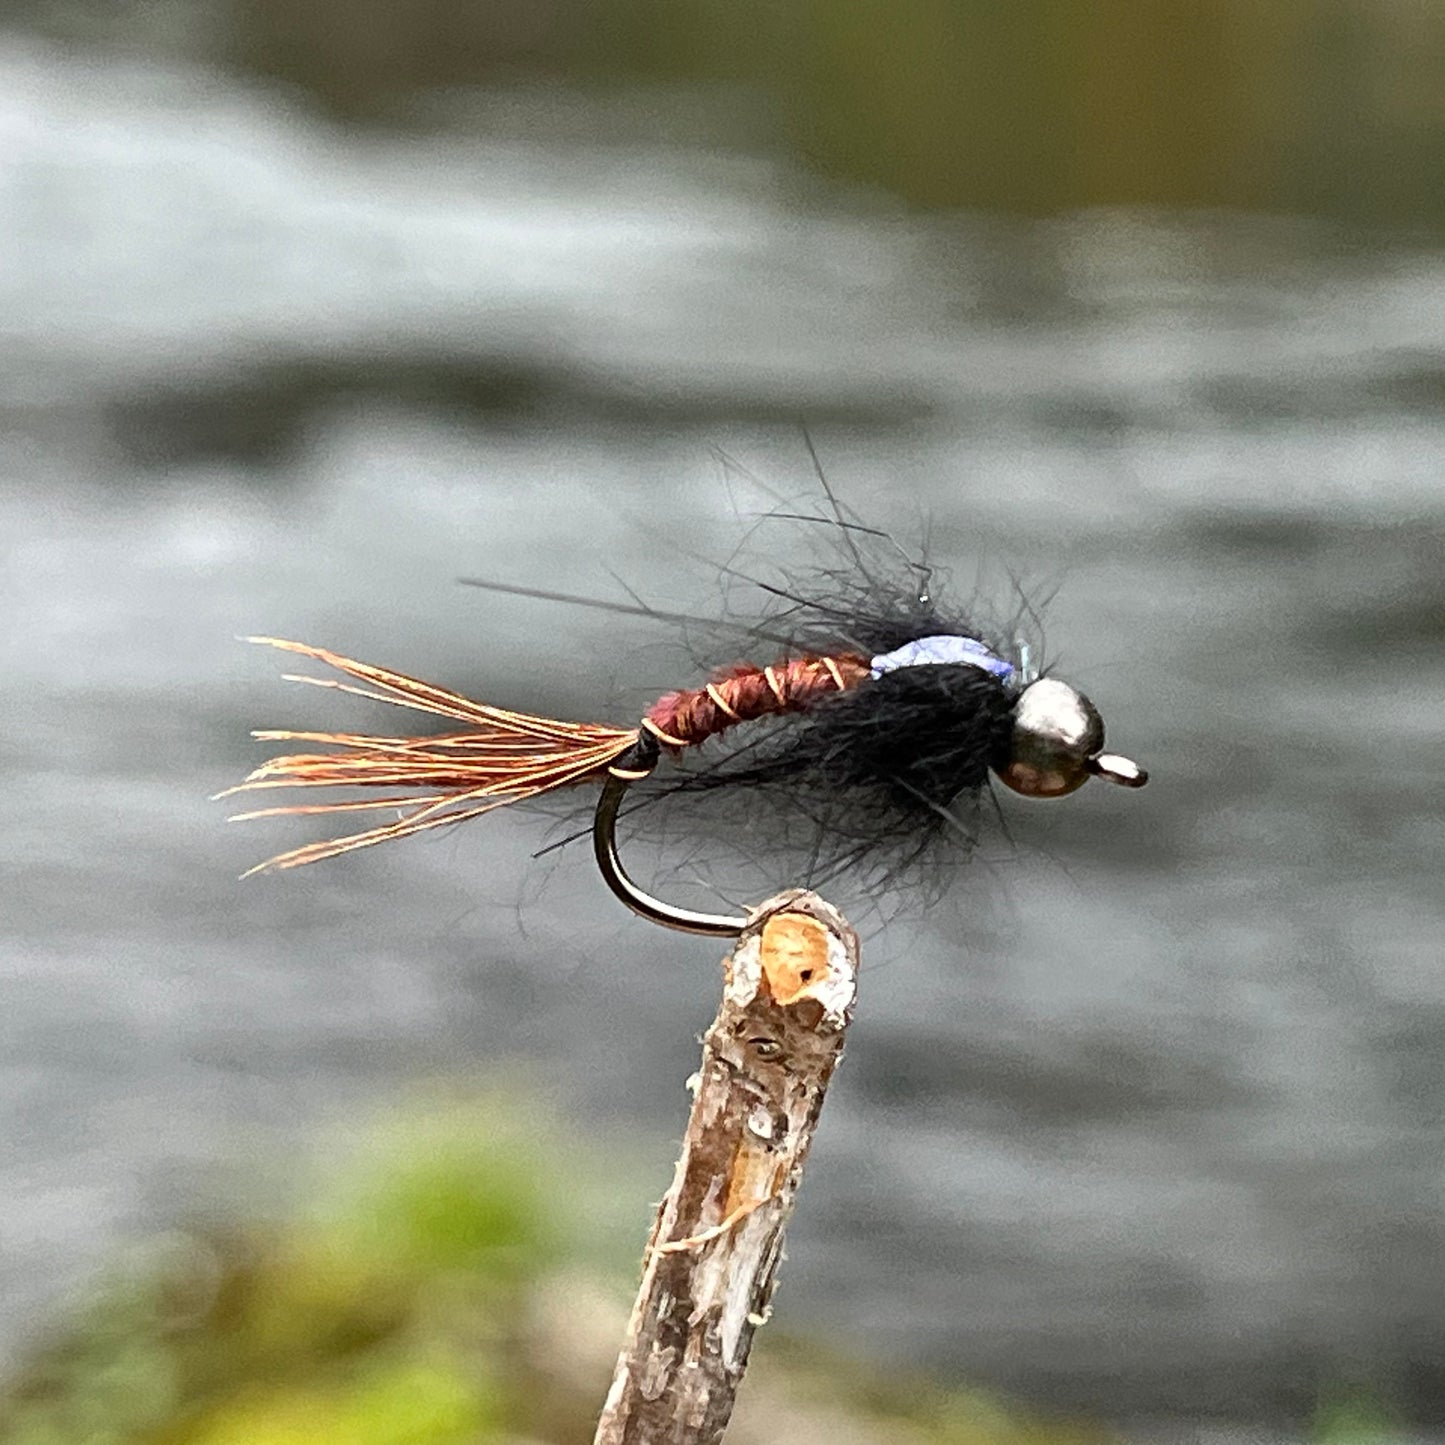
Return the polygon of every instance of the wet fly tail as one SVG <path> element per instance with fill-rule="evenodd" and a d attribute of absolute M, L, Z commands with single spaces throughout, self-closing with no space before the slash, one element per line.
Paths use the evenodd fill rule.
<path fill-rule="evenodd" d="M 290 803 L 244 812 L 237 819 L 284 815 L 343 814 L 396 810 L 398 816 L 379 826 L 298 847 L 266 860 L 249 872 L 290 868 L 404 836 L 472 819 L 495 809 L 605 773 L 606 768 L 637 742 L 639 730 L 547 719 L 478 703 L 446 689 L 305 644 L 273 638 L 247 638 L 321 663 L 342 674 L 342 679 L 289 674 L 287 678 L 451 720 L 460 730 L 430 736 L 398 737 L 284 730 L 257 731 L 258 740 L 318 744 L 330 751 L 287 754 L 267 760 L 239 785 L 217 796 L 277 789 L 358 789 L 385 795 L 335 801 Z"/>

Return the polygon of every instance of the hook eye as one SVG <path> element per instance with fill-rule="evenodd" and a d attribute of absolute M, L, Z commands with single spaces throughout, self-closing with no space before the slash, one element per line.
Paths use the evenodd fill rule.
<path fill-rule="evenodd" d="M 1133 760 L 1116 754 L 1100 752 L 1086 760 L 1085 767 L 1092 775 L 1122 786 L 1134 788 L 1145 786 L 1149 778 L 1148 772 Z"/>
<path fill-rule="evenodd" d="M 593 830 L 594 854 L 604 881 L 615 896 L 644 919 L 681 931 L 715 937 L 737 937 L 746 925 L 747 918 L 710 914 L 673 906 L 647 893 L 629 877 L 620 859 L 616 839 L 616 819 L 629 785 L 650 775 L 658 759 L 657 741 L 644 731 L 637 745 L 610 767 L 594 817 Z"/>

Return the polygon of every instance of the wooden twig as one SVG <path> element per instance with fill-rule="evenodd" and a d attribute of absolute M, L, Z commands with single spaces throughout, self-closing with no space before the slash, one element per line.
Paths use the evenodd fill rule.
<path fill-rule="evenodd" d="M 595 1445 L 714 1445 L 723 1437 L 757 1326 L 767 1317 L 782 1240 L 830 1078 L 839 1059 L 856 994 L 857 936 L 839 912 L 812 893 L 792 889 L 755 909 L 725 965 L 723 1003 L 704 1040 L 701 1069 L 690 1083 L 695 1099 L 673 1183 L 662 1203 L 644 1257 L 641 1286 L 595 1438 Z"/>

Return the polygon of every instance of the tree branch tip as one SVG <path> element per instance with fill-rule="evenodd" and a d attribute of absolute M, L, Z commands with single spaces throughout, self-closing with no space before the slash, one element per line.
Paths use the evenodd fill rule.
<path fill-rule="evenodd" d="M 662 1202 L 643 1261 L 643 1279 L 593 1445 L 653 1445 L 664 1440 L 692 1445 L 719 1445 L 757 1328 L 769 1320 L 776 1270 L 784 1256 L 783 1239 L 830 1078 L 841 1056 L 857 990 L 858 937 L 838 910 L 808 891 L 795 888 L 753 909 L 723 966 L 723 996 L 716 1018 L 704 1037 L 702 1067 L 686 1081 L 693 1107 L 671 1187 Z"/>

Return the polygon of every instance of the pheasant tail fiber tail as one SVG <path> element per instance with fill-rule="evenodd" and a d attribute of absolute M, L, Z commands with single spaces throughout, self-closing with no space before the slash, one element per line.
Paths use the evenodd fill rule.
<path fill-rule="evenodd" d="M 638 740 L 638 730 L 545 719 L 477 703 L 450 691 L 305 644 L 273 638 L 247 638 L 322 663 L 351 681 L 288 674 L 288 678 L 452 720 L 461 730 L 431 736 L 395 737 L 281 730 L 256 731 L 252 736 L 265 741 L 319 744 L 332 751 L 287 754 L 269 759 L 237 786 L 219 795 L 287 788 L 386 790 L 387 796 L 278 805 L 240 813 L 235 820 L 272 816 L 400 810 L 391 822 L 334 839 L 307 844 L 268 859 L 248 872 L 290 868 L 441 826 L 461 822 L 600 773 Z"/>

